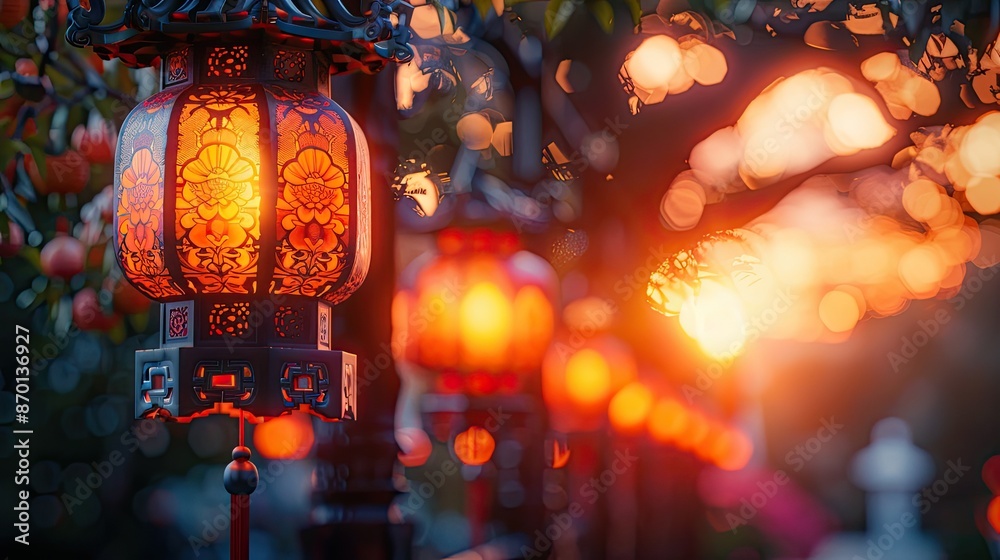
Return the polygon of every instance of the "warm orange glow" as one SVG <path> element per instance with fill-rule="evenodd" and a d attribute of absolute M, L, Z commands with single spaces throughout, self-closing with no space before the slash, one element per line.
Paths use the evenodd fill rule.
<path fill-rule="evenodd" d="M 314 436 L 311 417 L 305 413 L 294 411 L 289 414 L 276 417 L 254 427 L 253 440 L 256 450 L 264 457 L 272 459 L 285 459 L 294 460 L 306 458 L 311 450 L 314 443 Z"/>
<path fill-rule="evenodd" d="M 395 439 L 401 450 L 397 455 L 399 462 L 407 467 L 418 467 L 426 463 L 432 451 L 432 444 L 427 434 L 421 428 L 406 427 L 395 430 Z"/>
<path fill-rule="evenodd" d="M 483 282 L 472 286 L 462 299 L 459 311 L 460 316 L 459 330 L 462 348 L 466 365 L 471 368 L 483 367 L 487 368 L 496 367 L 503 362 L 512 334 L 512 319 L 513 312 L 510 302 L 495 284 L 488 282 Z"/>
<path fill-rule="evenodd" d="M 924 179 L 919 179 L 907 185 L 903 193 L 903 206 L 909 215 L 922 222 L 929 222 L 941 213 L 946 202 L 946 198 L 944 189 L 932 181 Z"/>
<path fill-rule="evenodd" d="M 898 55 L 894 52 L 882 52 L 864 61 L 861 66 L 862 74 L 870 81 L 875 82 L 877 90 L 885 101 L 890 113 L 894 118 L 904 120 L 909 118 L 915 113 L 925 116 L 933 115 L 938 111 L 941 101 L 940 94 L 935 83 L 907 66 L 903 66 Z"/>
<path fill-rule="evenodd" d="M 819 304 L 819 316 L 824 325 L 831 331 L 835 333 L 847 332 L 853 329 L 861 317 L 863 310 L 859 309 L 857 300 L 851 294 L 841 290 L 832 290 L 824 295 Z"/>
<path fill-rule="evenodd" d="M 731 288 L 714 281 L 703 281 L 698 295 L 689 299 L 681 308 L 680 323 L 685 332 L 697 341 L 705 352 L 714 357 L 737 354 L 742 350 L 745 339 L 746 320 L 742 301 Z"/>
<path fill-rule="evenodd" d="M 537 341 L 541 340 L 550 341 L 554 335 L 555 321 L 554 313 L 551 303 L 540 287 L 532 285 L 528 285 L 519 289 L 514 298 L 513 307 L 512 340 L 513 360 L 515 369 L 520 370 L 536 368 L 541 362 L 544 352 L 544 347 L 540 346 Z"/>
<path fill-rule="evenodd" d="M 608 415 L 612 425 L 617 429 L 624 432 L 632 432 L 641 428 L 645 423 L 653 405 L 654 395 L 646 386 L 639 382 L 632 382 L 618 391 L 609 403 Z"/>
<path fill-rule="evenodd" d="M 607 398 L 611 390 L 612 384 L 612 376 L 610 366 L 602 355 L 593 349 L 585 348 L 573 354 L 569 359 L 566 365 L 566 387 L 569 397 L 578 404 L 589 405 L 600 402 Z"/>
<path fill-rule="evenodd" d="M 720 83 L 725 77 L 728 71 L 728 65 L 724 54 L 714 46 L 702 43 L 700 39 L 694 39 L 689 42 L 682 43 L 684 70 L 699 84 L 708 86 Z"/>
<path fill-rule="evenodd" d="M 738 430 L 731 430 L 727 432 L 726 443 L 722 449 L 721 454 L 714 457 L 713 460 L 718 467 L 724 470 L 733 471 L 742 469 L 748 464 L 753 454 L 753 446 L 748 437 L 742 432 Z"/>
<path fill-rule="evenodd" d="M 565 433 L 597 429 L 608 422 L 609 401 L 614 394 L 635 379 L 637 375 L 637 366 L 628 346 L 610 335 L 600 334 L 588 339 L 581 345 L 574 329 L 557 337 L 546 353 L 542 367 L 542 394 L 550 414 L 551 425 L 554 430 Z"/>
<path fill-rule="evenodd" d="M 544 259 L 530 253 L 499 248 L 500 235 L 490 232 L 488 238 L 474 240 L 472 234 L 448 231 L 441 234 L 441 245 L 445 252 L 431 260 L 417 263 L 418 272 L 405 275 L 414 278 L 396 294 L 393 306 L 393 336 L 403 358 L 431 370 L 455 369 L 464 375 L 477 371 L 493 374 L 524 374 L 538 369 L 553 334 L 555 321 L 553 303 L 557 280 L 554 272 Z"/>
<path fill-rule="evenodd" d="M 673 38 L 663 35 L 655 35 L 645 39 L 633 53 L 626 63 L 627 70 L 637 86 L 651 91 L 666 87 L 676 74 L 682 67 L 683 57 L 678 42 Z"/>
<path fill-rule="evenodd" d="M 552 441 L 552 456 L 551 467 L 554 469 L 560 469 L 565 467 L 568 463 L 571 455 L 571 451 L 567 445 L 562 445 L 557 441 Z"/>
<path fill-rule="evenodd" d="M 174 226 L 182 272 L 204 293 L 252 293 L 256 291 L 256 275 L 260 249 L 260 167 L 259 93 L 250 88 L 230 88 L 200 85 L 185 95 L 184 104 L 177 119 L 178 136 L 176 146 L 177 175 L 183 182 L 175 197 L 176 221 Z M 239 105 L 242 111 L 230 111 Z"/>
<path fill-rule="evenodd" d="M 927 297 L 933 295 L 939 288 L 939 284 L 945 275 L 946 271 L 939 253 L 931 247 L 925 246 L 918 246 L 906 252 L 901 258 L 899 264 L 899 274 L 903 283 L 914 295 Z"/>
<path fill-rule="evenodd" d="M 674 399 L 667 398 L 658 401 L 652 409 L 648 419 L 648 431 L 655 440 L 664 443 L 673 443 L 687 430 L 688 414 L 686 408 Z"/>
<path fill-rule="evenodd" d="M 987 511 L 987 518 L 994 531 L 1000 533 L 1000 496 L 994 496 L 989 503 Z"/>
<path fill-rule="evenodd" d="M 455 437 L 453 448 L 456 455 L 463 464 L 471 466 L 483 465 L 490 460 L 495 450 L 495 440 L 489 432 L 481 427 L 473 426 Z"/>
<path fill-rule="evenodd" d="M 279 84 L 195 84 L 186 88 L 170 88 L 147 99 L 131 113 L 122 128 L 116 180 L 118 196 L 117 249 L 123 272 L 141 292 L 154 299 L 193 294 L 250 294 L 267 293 L 299 295 L 338 303 L 351 294 L 365 277 L 369 258 L 367 152 L 361 131 L 332 101 L 318 93 L 278 85 Z M 164 197 L 169 195 L 173 214 L 164 216 Z M 176 248 L 176 259 L 167 259 L 164 250 Z M 176 136 L 168 136 L 169 122 L 176 122 Z M 265 272 L 257 267 L 263 262 L 274 268 Z M 274 256 L 262 261 L 265 250 Z M 258 273 L 270 280 L 260 283 Z M 165 234 L 177 243 L 166 243 Z M 265 223 L 274 230 L 262 231 Z M 166 270 L 171 261 L 176 270 Z"/>
<path fill-rule="evenodd" d="M 838 155 L 849 155 L 861 150 L 879 147 L 889 140 L 895 134 L 895 130 L 886 123 L 879 108 L 871 98 L 859 93 L 845 93 L 835 97 L 830 103 L 828 116 L 832 138 L 831 147 Z"/>

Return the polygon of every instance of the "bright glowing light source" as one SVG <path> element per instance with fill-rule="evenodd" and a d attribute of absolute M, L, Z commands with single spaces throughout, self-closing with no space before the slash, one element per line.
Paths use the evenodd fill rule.
<path fill-rule="evenodd" d="M 499 287 L 491 282 L 480 282 L 471 287 L 462 300 L 459 311 L 459 334 L 464 354 L 472 367 L 481 366 L 488 366 L 503 360 L 510 341 L 513 312 L 511 305 Z"/>
<path fill-rule="evenodd" d="M 569 398 L 579 404 L 589 405 L 597 403 L 607 398 L 612 386 L 612 376 L 609 364 L 601 354 L 593 349 L 586 348 L 577 352 L 570 357 L 566 365 L 566 388 Z"/>
<path fill-rule="evenodd" d="M 276 417 L 254 427 L 253 440 L 256 450 L 264 457 L 272 459 L 281 459 L 296 460 L 305 458 L 311 450 L 314 443 L 314 435 L 311 417 L 307 414 L 293 411 L 289 414 Z"/>
<path fill-rule="evenodd" d="M 844 291 L 837 289 L 826 293 L 819 304 L 819 316 L 825 326 L 831 331 L 836 333 L 847 332 L 853 329 L 861 317 L 862 312 L 859 308 L 855 297 Z"/>
<path fill-rule="evenodd" d="M 728 65 L 724 54 L 719 49 L 696 40 L 691 42 L 691 46 L 685 49 L 683 53 L 683 63 L 685 71 L 699 84 L 707 86 L 718 84 L 724 79 L 728 71 Z"/>
<path fill-rule="evenodd" d="M 828 109 L 829 130 L 834 140 L 830 147 L 839 155 L 849 155 L 861 150 L 880 147 L 895 134 L 895 130 L 887 123 L 878 107 L 872 99 L 860 93 L 844 93 L 833 98 Z"/>
<path fill-rule="evenodd" d="M 455 437 L 453 447 L 455 454 L 464 465 L 474 466 L 482 465 L 490 460 L 495 450 L 496 444 L 492 435 L 486 430 L 477 426 L 473 426 Z"/>
<path fill-rule="evenodd" d="M 644 40 L 626 62 L 627 71 L 637 86 L 650 91 L 656 90 L 667 86 L 681 67 L 683 57 L 678 42 L 673 38 L 663 35 L 654 35 Z"/>
<path fill-rule="evenodd" d="M 622 388 L 610 401 L 608 413 L 610 421 L 614 427 L 624 432 L 632 432 L 644 425 L 653 405 L 654 395 L 646 386 L 639 382 L 633 382 Z"/>
<path fill-rule="evenodd" d="M 905 286 L 916 295 L 934 294 L 939 288 L 939 284 L 944 276 L 946 271 L 939 253 L 929 246 L 918 246 L 906 252 L 901 258 L 899 264 L 900 278 Z"/>
<path fill-rule="evenodd" d="M 975 211 L 981 214 L 988 215 L 995 214 L 1000 212 L 1000 178 L 993 176 L 977 176 L 971 178 L 967 185 L 965 193 L 966 198 Z"/>
<path fill-rule="evenodd" d="M 701 282 L 701 289 L 697 296 L 690 298 L 682 305 L 680 315 L 680 324 L 687 334 L 696 340 L 705 352 L 715 357 L 738 353 L 742 350 L 745 339 L 745 330 L 746 320 L 742 301 L 734 291 L 718 282 L 707 280 Z"/>
<path fill-rule="evenodd" d="M 935 114 L 939 109 L 941 100 L 939 91 L 933 81 L 922 76 L 914 70 L 902 65 L 899 56 L 894 52 L 883 52 L 864 61 L 861 66 L 862 74 L 870 81 L 875 82 L 876 89 L 885 101 L 890 113 L 894 118 L 903 120 L 911 117 L 913 113 L 928 116 Z"/>
<path fill-rule="evenodd" d="M 942 198 L 944 191 L 938 184 L 926 179 L 919 179 L 905 186 L 903 194 L 903 205 L 909 215 L 918 221 L 929 222 L 941 213 L 945 202 Z"/>
<path fill-rule="evenodd" d="M 980 121 L 968 129 L 959 146 L 959 156 L 962 164 L 971 174 L 985 177 L 1000 175 L 1000 158 L 996 157 L 996 148 L 1000 143 L 1000 130 L 991 126 L 992 121 L 984 122 Z"/>

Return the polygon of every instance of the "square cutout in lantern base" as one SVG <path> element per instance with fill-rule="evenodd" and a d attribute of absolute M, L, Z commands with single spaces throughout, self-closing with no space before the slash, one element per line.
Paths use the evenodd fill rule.
<path fill-rule="evenodd" d="M 356 383 L 357 357 L 353 354 L 335 350 L 307 350 L 299 348 L 264 347 L 242 347 L 233 352 L 218 348 L 180 347 L 136 351 L 135 361 L 136 417 L 162 416 L 183 422 L 212 413 L 243 410 L 251 415 L 251 420 L 262 420 L 274 417 L 297 408 L 303 408 L 325 420 L 333 421 L 352 420 L 356 418 Z"/>

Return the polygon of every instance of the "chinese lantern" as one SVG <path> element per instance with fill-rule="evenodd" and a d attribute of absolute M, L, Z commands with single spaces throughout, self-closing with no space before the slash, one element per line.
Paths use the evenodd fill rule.
<path fill-rule="evenodd" d="M 516 391 L 524 375 L 537 371 L 553 333 L 557 280 L 555 272 L 543 258 L 517 248 L 516 237 L 485 231 L 465 233 L 454 230 L 445 232 L 439 238 L 440 253 L 418 263 L 404 276 L 406 284 L 397 294 L 393 307 L 394 338 L 405 359 L 426 369 L 441 373 L 438 389 L 447 392 L 467 391 L 473 394 Z"/>
<path fill-rule="evenodd" d="M 137 105 L 122 124 L 115 159 L 115 251 L 125 278 L 146 296 L 161 303 L 160 348 L 136 352 L 136 416 L 167 417 L 183 421 L 214 412 L 239 413 L 241 437 L 223 481 L 233 500 L 233 516 L 246 509 L 258 478 L 244 441 L 243 419 L 264 420 L 299 408 L 328 420 L 355 419 L 355 355 L 333 349 L 331 338 L 331 307 L 349 297 L 365 279 L 370 259 L 369 158 L 365 137 L 355 121 L 330 98 L 330 75 L 358 69 L 374 73 L 390 60 L 409 60 L 407 17 L 394 12 L 395 4 L 371 0 L 357 16 L 339 0 L 324 0 L 322 8 L 307 0 L 285 0 L 161 5 L 135 4 L 117 21 L 105 22 L 105 1 L 92 0 L 71 11 L 66 39 L 74 46 L 89 46 L 103 58 L 118 57 L 127 67 L 160 66 L 162 90 Z M 231 558 L 248 557 L 248 514 L 232 526 Z"/>
<path fill-rule="evenodd" d="M 266 11 L 226 6 L 220 19 L 201 12 L 145 13 L 122 24 L 134 28 L 125 35 L 104 35 L 107 28 L 90 25 L 103 16 L 103 4 L 74 10 L 67 36 L 71 43 L 91 46 L 103 57 L 117 56 L 129 66 L 145 66 L 160 58 L 162 91 L 139 103 L 122 124 L 115 160 L 115 250 L 125 277 L 145 296 L 162 303 L 160 349 L 137 352 L 137 416 L 154 414 L 184 421 L 208 413 L 238 410 L 259 421 L 301 407 L 325 419 L 353 419 L 355 356 L 332 349 L 330 337 L 331 306 L 343 301 L 361 285 L 367 272 L 370 252 L 369 165 L 366 140 L 356 122 L 329 97 L 329 75 L 358 67 L 376 71 L 386 60 L 407 58 L 406 30 L 391 23 L 387 5 L 366 18 L 350 16 L 346 8 L 331 11 L 338 20 L 330 20 L 289 0 L 266 4 Z M 353 38 L 356 49 L 345 55 L 343 42 Z"/>
<path fill-rule="evenodd" d="M 630 350 L 626 344 L 609 334 L 580 331 L 570 327 L 569 331 L 557 337 L 546 353 L 542 368 L 542 388 L 545 402 L 551 415 L 551 422 L 554 429 L 564 433 L 597 429 L 607 418 L 612 397 L 637 377 L 637 366 Z"/>
<path fill-rule="evenodd" d="M 542 439 L 534 436 L 546 431 L 547 420 L 541 400 L 538 374 L 542 359 L 554 333 L 558 281 L 555 271 L 542 257 L 520 249 L 515 235 L 484 230 L 472 231 L 446 230 L 438 236 L 438 251 L 419 258 L 402 274 L 401 288 L 393 301 L 393 348 L 398 364 L 409 364 L 429 378 L 430 391 L 422 397 L 420 405 L 426 434 L 440 442 L 446 442 L 455 459 L 465 467 L 465 511 L 472 545 L 483 544 L 493 532 L 529 534 L 542 524 L 542 469 L 546 457 Z M 406 464 L 415 464 L 420 458 L 409 452 L 400 458 Z"/>

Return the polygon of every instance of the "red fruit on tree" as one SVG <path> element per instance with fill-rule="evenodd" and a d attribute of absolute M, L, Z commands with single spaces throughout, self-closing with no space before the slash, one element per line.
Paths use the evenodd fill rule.
<path fill-rule="evenodd" d="M 66 235 L 60 235 L 50 241 L 43 247 L 40 256 L 42 272 L 47 276 L 62 278 L 68 280 L 83 271 L 85 266 L 86 251 L 84 245 L 76 238 Z"/>

